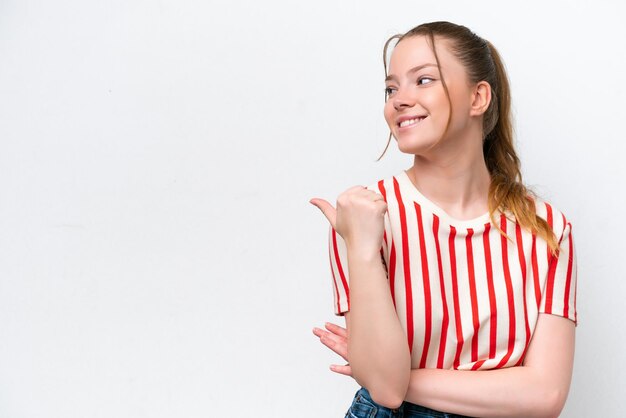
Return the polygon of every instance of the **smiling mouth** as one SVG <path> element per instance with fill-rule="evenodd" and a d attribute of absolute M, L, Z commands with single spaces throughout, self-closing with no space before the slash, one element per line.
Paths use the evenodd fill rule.
<path fill-rule="evenodd" d="M 401 122 L 397 125 L 401 128 L 414 125 L 420 122 L 426 118 L 425 116 L 423 117 L 417 117 L 412 119 L 408 119 Z"/>

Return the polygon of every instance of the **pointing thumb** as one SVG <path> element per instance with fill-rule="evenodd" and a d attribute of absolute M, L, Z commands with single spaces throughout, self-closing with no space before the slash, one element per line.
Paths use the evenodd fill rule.
<path fill-rule="evenodd" d="M 322 212 L 329 222 L 333 228 L 335 228 L 336 220 L 336 210 L 330 203 L 323 199 L 317 198 L 310 199 L 310 203 L 317 207 Z"/>

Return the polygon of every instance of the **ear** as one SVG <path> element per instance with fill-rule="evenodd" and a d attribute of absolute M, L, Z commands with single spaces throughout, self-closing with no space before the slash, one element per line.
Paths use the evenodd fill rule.
<path fill-rule="evenodd" d="M 492 98 L 492 94 L 491 87 L 486 81 L 481 81 L 476 84 L 472 97 L 472 101 L 471 106 L 470 115 L 474 116 L 478 116 L 484 114 L 488 108 Z"/>

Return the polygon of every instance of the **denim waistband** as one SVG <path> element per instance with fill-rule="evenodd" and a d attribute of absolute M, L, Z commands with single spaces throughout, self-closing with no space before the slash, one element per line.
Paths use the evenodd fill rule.
<path fill-rule="evenodd" d="M 393 409 L 382 406 L 373 401 L 367 389 L 362 388 L 357 391 L 350 407 L 345 416 L 347 418 L 469 418 L 461 415 L 442 412 L 408 402 L 403 402 L 400 407 Z"/>

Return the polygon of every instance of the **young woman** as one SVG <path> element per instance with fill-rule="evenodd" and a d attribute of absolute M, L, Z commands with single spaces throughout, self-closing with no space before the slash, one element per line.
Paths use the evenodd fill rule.
<path fill-rule="evenodd" d="M 330 366 L 333 371 L 351 376 L 361 385 L 346 416 L 357 417 L 479 416 L 484 417 L 558 417 L 566 399 L 572 375 L 576 313 L 576 263 L 570 224 L 561 212 L 532 194 L 521 182 L 520 164 L 513 145 L 508 79 L 496 48 L 465 27 L 446 22 L 426 23 L 386 41 L 384 56 L 391 40 L 398 39 L 387 69 L 384 116 L 401 152 L 414 154 L 413 167 L 366 187 L 356 186 L 339 195 L 336 209 L 323 199 L 311 199 L 331 223 L 330 250 L 336 314 L 345 316 L 345 328 L 327 323 L 325 329 L 313 329 L 322 342 L 350 363 Z"/>

